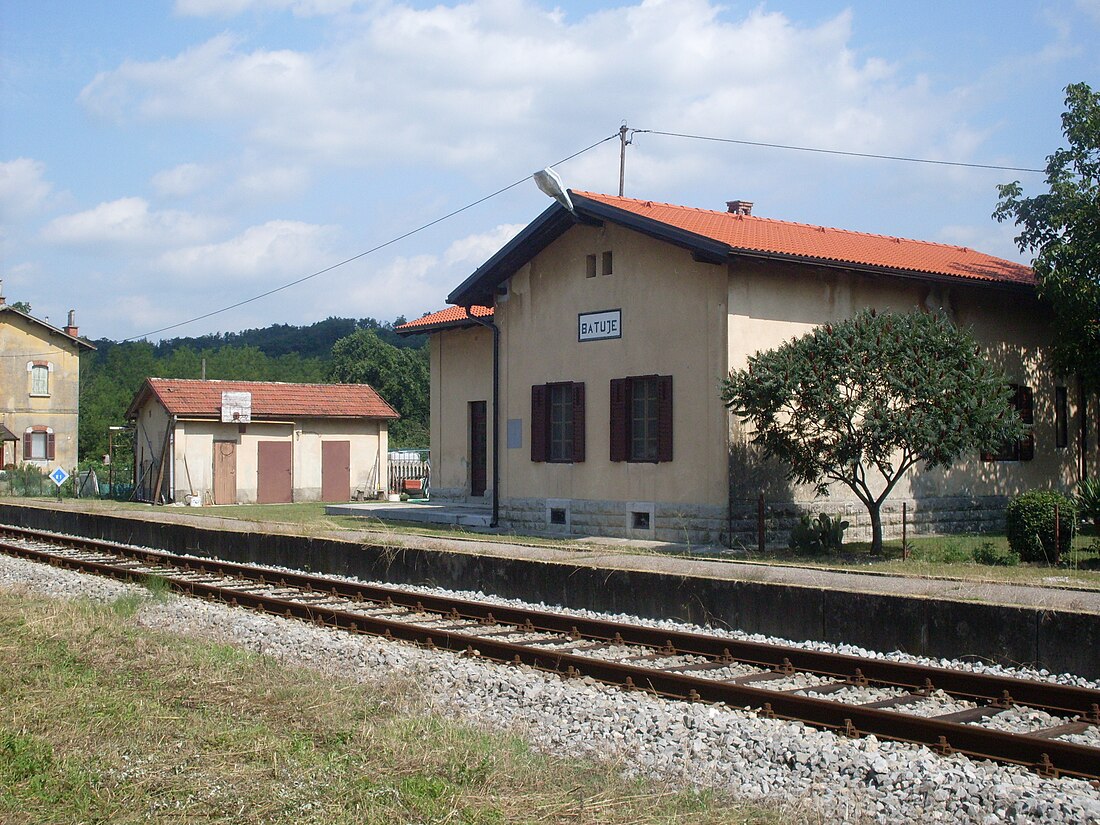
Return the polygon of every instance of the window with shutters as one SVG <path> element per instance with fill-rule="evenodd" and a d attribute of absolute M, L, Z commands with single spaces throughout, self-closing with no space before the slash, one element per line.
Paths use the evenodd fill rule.
<path fill-rule="evenodd" d="M 585 461 L 584 384 L 576 382 L 557 382 L 532 386 L 532 415 L 531 456 L 533 462 L 577 463 Z"/>
<path fill-rule="evenodd" d="M 31 364 L 29 369 L 31 381 L 30 390 L 30 394 L 36 396 L 44 396 L 49 395 L 49 365 L 46 363 L 40 363 L 36 362 Z"/>
<path fill-rule="evenodd" d="M 1033 405 L 1033 393 L 1030 387 L 1023 385 L 1009 385 L 1012 392 L 1010 400 L 1023 422 L 1028 426 L 1028 433 L 1022 438 L 1008 441 L 995 452 L 987 452 L 982 454 L 982 459 L 988 461 L 1026 461 L 1034 459 L 1034 437 L 1031 428 L 1034 422 Z"/>
<path fill-rule="evenodd" d="M 36 460 L 45 461 L 52 461 L 55 457 L 55 434 L 48 428 L 39 426 L 29 428 L 25 431 L 23 441 L 23 460 L 28 461 Z"/>
<path fill-rule="evenodd" d="M 650 375 L 611 380 L 610 457 L 612 461 L 645 462 L 657 463 L 672 461 L 672 376 Z"/>

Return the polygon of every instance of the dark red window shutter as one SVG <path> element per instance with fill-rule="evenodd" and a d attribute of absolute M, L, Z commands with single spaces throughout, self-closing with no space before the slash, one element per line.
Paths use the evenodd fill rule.
<path fill-rule="evenodd" d="M 577 463 L 585 461 L 585 383 L 572 383 L 572 390 L 573 442 L 572 449 L 572 462 Z"/>
<path fill-rule="evenodd" d="M 29 431 L 24 434 L 23 445 L 23 460 L 27 461 L 31 459 L 32 447 L 32 435 Z"/>
<path fill-rule="evenodd" d="M 55 459 L 55 433 L 47 433 L 47 453 L 46 458 L 51 461 Z"/>
<path fill-rule="evenodd" d="M 610 384 L 610 461 L 626 461 L 629 457 L 628 398 L 629 379 L 611 379 Z"/>
<path fill-rule="evenodd" d="M 548 424 L 547 395 L 547 385 L 532 385 L 531 423 L 531 461 L 536 462 L 543 462 L 547 460 L 547 430 Z"/>
<path fill-rule="evenodd" d="M 673 461 L 673 396 L 672 376 L 658 376 L 657 381 L 658 411 L 658 462 Z"/>
<path fill-rule="evenodd" d="M 1030 387 L 1020 385 L 1018 389 L 1017 407 L 1022 421 L 1029 427 L 1026 435 L 1020 439 L 1020 461 L 1032 460 L 1034 456 L 1034 442 L 1033 425 L 1034 421 L 1033 400 L 1033 393 Z"/>

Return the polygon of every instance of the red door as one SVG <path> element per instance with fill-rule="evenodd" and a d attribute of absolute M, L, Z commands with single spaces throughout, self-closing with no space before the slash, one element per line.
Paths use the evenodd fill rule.
<path fill-rule="evenodd" d="M 323 441 L 322 446 L 322 466 L 321 499 L 327 502 L 342 502 L 349 501 L 351 496 L 350 483 L 350 441 Z"/>
<path fill-rule="evenodd" d="M 292 443 L 288 441 L 262 441 L 258 443 L 257 468 L 257 503 L 291 503 L 293 498 L 292 459 Z"/>
<path fill-rule="evenodd" d="M 484 496 L 487 484 L 487 424 L 486 401 L 469 402 L 469 456 L 470 478 L 470 495 L 476 497 Z"/>

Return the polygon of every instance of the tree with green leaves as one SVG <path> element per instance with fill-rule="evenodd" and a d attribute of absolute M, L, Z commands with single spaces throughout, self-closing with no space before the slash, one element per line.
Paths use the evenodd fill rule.
<path fill-rule="evenodd" d="M 1083 82 L 1067 86 L 1062 128 L 1069 147 L 1059 149 L 1047 158 L 1046 175 L 1047 193 L 1025 198 L 1019 181 L 999 186 L 999 202 L 992 216 L 1000 222 L 1012 219 L 1021 230 L 1015 241 L 1022 252 L 1034 254 L 1033 267 L 1037 277 L 1040 297 L 1049 303 L 1055 315 L 1053 356 L 1055 367 L 1065 375 L 1076 373 L 1091 392 L 1100 392 L 1100 216 L 1100 95 Z"/>
<path fill-rule="evenodd" d="M 342 383 L 365 383 L 373 387 L 402 417 L 390 425 L 390 444 L 395 447 L 425 447 L 429 439 L 429 392 L 430 376 L 426 345 L 417 349 L 399 348 L 385 341 L 372 329 L 361 329 L 340 340 L 333 346 L 329 380 Z"/>
<path fill-rule="evenodd" d="M 995 448 L 1024 434 L 1026 429 L 1010 404 L 1007 378 L 989 362 L 970 335 L 958 329 L 943 314 L 891 314 L 866 310 L 841 323 L 821 326 L 804 336 L 749 358 L 747 369 L 735 371 L 723 383 L 721 397 L 731 411 L 751 425 L 751 439 L 769 457 L 785 462 L 792 480 L 815 485 L 817 495 L 828 495 L 830 485 L 837 482 L 849 488 L 868 510 L 872 529 L 872 554 L 882 550 L 881 506 L 907 471 L 922 462 L 927 468 L 946 466 L 965 453 Z"/>

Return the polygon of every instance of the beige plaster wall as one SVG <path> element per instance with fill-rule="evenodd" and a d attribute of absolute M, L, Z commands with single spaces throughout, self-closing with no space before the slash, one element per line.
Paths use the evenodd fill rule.
<path fill-rule="evenodd" d="M 369 498 L 377 492 L 380 477 L 383 490 L 388 481 L 388 428 L 386 422 L 373 419 L 305 419 L 297 422 L 247 424 L 242 434 L 237 425 L 211 421 L 179 421 L 176 428 L 174 489 L 176 501 L 184 501 L 188 495 L 199 496 L 204 503 L 213 502 L 213 445 L 215 441 L 234 441 L 237 445 L 237 500 L 241 503 L 255 503 L 257 496 L 258 472 L 258 443 L 262 441 L 283 441 L 293 439 L 292 461 L 293 501 L 315 501 L 320 499 L 322 471 L 322 443 L 326 441 L 346 441 L 350 443 L 350 491 L 362 490 Z"/>
<path fill-rule="evenodd" d="M 731 368 L 743 368 L 750 354 L 775 347 L 812 329 L 815 325 L 844 320 L 867 306 L 903 312 L 944 308 L 958 325 L 969 330 L 1005 372 L 1010 382 L 1029 385 L 1034 390 L 1035 434 L 1035 459 L 1027 462 L 982 462 L 977 455 L 967 457 L 946 470 L 914 470 L 896 486 L 891 498 L 1011 495 L 1036 486 L 1070 488 L 1076 477 L 1080 434 L 1078 422 L 1079 399 L 1075 383 L 1069 382 L 1070 441 L 1068 448 L 1055 449 L 1054 397 L 1056 385 L 1068 383 L 1054 374 L 1043 342 L 1049 338 L 1049 319 L 1034 300 L 968 284 L 935 286 L 898 278 L 869 276 L 824 269 L 755 263 L 731 266 L 729 284 L 729 357 Z M 734 466 L 731 484 L 735 497 L 755 498 L 761 481 L 758 466 Z M 798 502 L 814 498 L 807 488 L 782 489 L 769 481 L 768 499 L 791 497 Z M 834 486 L 831 497 L 834 501 L 854 498 L 844 487 Z M 744 438 L 745 430 L 734 420 L 734 443 Z"/>
<path fill-rule="evenodd" d="M 22 440 L 27 427 L 46 426 L 53 430 L 55 437 L 55 461 L 32 461 L 47 471 L 58 465 L 70 472 L 78 463 L 79 365 L 78 347 L 67 338 L 51 332 L 13 312 L 0 312 L 0 422 Z M 48 396 L 32 396 L 27 362 L 46 361 L 51 365 Z M 8 463 L 23 464 L 22 441 L 18 445 L 7 444 L 3 460 Z"/>
<path fill-rule="evenodd" d="M 431 385 L 430 397 L 431 485 L 435 493 L 453 498 L 467 497 L 470 490 L 469 444 L 469 401 L 485 401 L 487 412 L 487 496 L 491 494 L 493 450 L 492 435 L 492 333 L 483 326 L 466 329 L 449 330 L 430 335 L 430 363 Z"/>
<path fill-rule="evenodd" d="M 726 373 L 727 280 L 725 267 L 694 262 L 689 252 L 611 224 L 599 228 L 575 226 L 509 280 L 507 295 L 496 306 L 496 319 L 502 330 L 502 445 L 508 419 L 521 419 L 523 436 L 521 447 L 503 450 L 502 483 L 506 498 L 548 498 L 724 504 L 727 499 L 725 442 L 728 421 L 718 395 L 718 382 Z M 673 462 L 657 463 L 610 462 L 610 379 L 649 374 L 673 375 Z M 572 464 L 536 463 L 530 460 L 531 385 L 560 381 L 584 382 L 586 391 L 586 461 Z M 622 309 L 622 337 L 616 340 L 577 342 L 578 313 Z M 586 278 L 586 255 L 613 252 L 613 274 Z"/>

